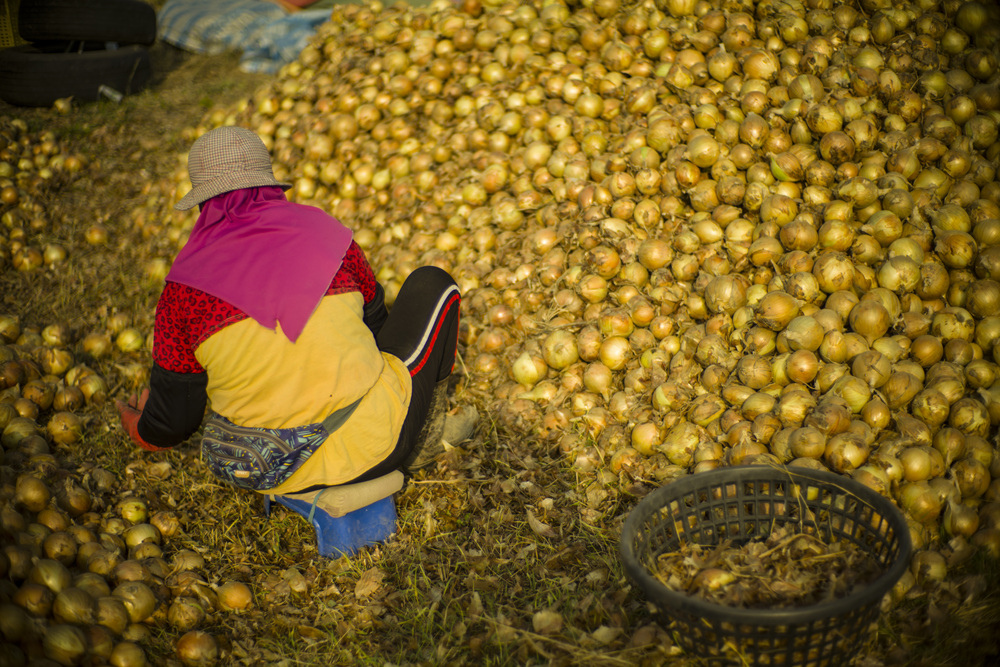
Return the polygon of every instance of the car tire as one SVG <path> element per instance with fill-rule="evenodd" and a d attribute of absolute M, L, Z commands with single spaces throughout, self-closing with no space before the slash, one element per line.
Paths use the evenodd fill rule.
<path fill-rule="evenodd" d="M 152 72 L 148 51 L 144 46 L 133 45 L 115 49 L 78 50 L 67 52 L 66 46 L 44 45 L 23 45 L 0 50 L 0 98 L 12 105 L 35 107 L 48 106 L 58 99 L 72 96 L 75 100 L 86 102 L 99 100 L 103 95 L 128 94 L 137 92 L 148 85 Z"/>
<path fill-rule="evenodd" d="M 155 43 L 157 27 L 156 13 L 152 6 L 138 0 L 30 0 L 20 4 L 18 11 L 18 29 L 21 37 L 30 42 L 61 41 L 83 41 L 112 42 L 124 45 L 138 44 L 149 45 Z"/>

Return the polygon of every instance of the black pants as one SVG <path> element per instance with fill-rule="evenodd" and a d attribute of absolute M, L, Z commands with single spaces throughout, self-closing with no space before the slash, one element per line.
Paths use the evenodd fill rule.
<path fill-rule="evenodd" d="M 403 360 L 409 370 L 412 381 L 412 393 L 407 413 L 395 447 L 387 458 L 349 483 L 360 482 L 376 478 L 398 469 L 416 444 L 427 416 L 433 391 L 438 382 L 450 376 L 456 355 L 460 306 L 460 295 L 456 284 L 448 273 L 436 267 L 424 266 L 413 271 L 403 283 L 391 310 L 376 339 L 378 348 Z"/>

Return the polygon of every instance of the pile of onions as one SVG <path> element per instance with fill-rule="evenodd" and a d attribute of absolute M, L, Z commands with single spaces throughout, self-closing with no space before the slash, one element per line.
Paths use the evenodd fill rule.
<path fill-rule="evenodd" d="M 91 367 L 111 353 L 111 331 L 130 332 L 130 322 L 109 320 L 108 333 L 99 332 L 79 338 L 66 325 L 24 326 L 15 315 L 0 314 L 0 533 L 4 537 L 0 558 L 0 576 L 4 585 L 0 597 L 0 631 L 12 652 L 12 665 L 43 656 L 58 664 L 110 664 L 130 667 L 148 664 L 143 646 L 149 636 L 149 624 L 162 622 L 181 632 L 201 627 L 210 613 L 240 613 L 253 605 L 252 589 L 239 581 L 224 582 L 217 592 L 203 583 L 204 559 L 195 553 L 171 547 L 169 543 L 181 529 L 181 520 L 176 511 L 160 509 L 152 513 L 145 498 L 121 492 L 118 479 L 108 471 L 79 462 L 79 439 L 84 435 L 89 417 L 108 398 L 108 382 Z M 178 643 L 178 654 L 186 664 L 216 664 L 220 650 L 198 634 L 193 641 Z M 143 465 L 149 478 L 166 479 L 172 472 L 168 461 L 148 461 Z"/>
<path fill-rule="evenodd" d="M 67 185 L 84 175 L 89 166 L 84 155 L 70 153 L 51 130 L 39 132 L 31 131 L 23 120 L 5 116 L 0 118 L 0 224 L 0 271 L 10 267 L 18 271 L 31 272 L 43 267 L 59 265 L 66 260 L 67 252 L 65 245 L 47 238 L 52 222 L 47 218 L 46 203 L 52 191 Z"/>

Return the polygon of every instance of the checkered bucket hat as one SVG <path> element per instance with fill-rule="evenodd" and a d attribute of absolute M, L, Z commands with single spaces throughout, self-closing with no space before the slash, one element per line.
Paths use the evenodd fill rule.
<path fill-rule="evenodd" d="M 247 129 L 233 126 L 214 128 L 196 140 L 191 149 L 188 158 L 188 168 L 192 189 L 174 206 L 178 210 L 187 210 L 217 195 L 244 188 L 270 186 L 277 186 L 287 190 L 292 185 L 279 182 L 274 178 L 269 154 L 262 140 L 253 132 Z"/>

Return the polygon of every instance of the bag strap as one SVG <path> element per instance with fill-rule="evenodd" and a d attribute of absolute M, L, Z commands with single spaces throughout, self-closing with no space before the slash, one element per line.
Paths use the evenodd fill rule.
<path fill-rule="evenodd" d="M 341 427 L 350 417 L 360 404 L 364 396 L 362 396 L 351 404 L 343 407 L 335 411 L 320 423 L 329 435 Z"/>

